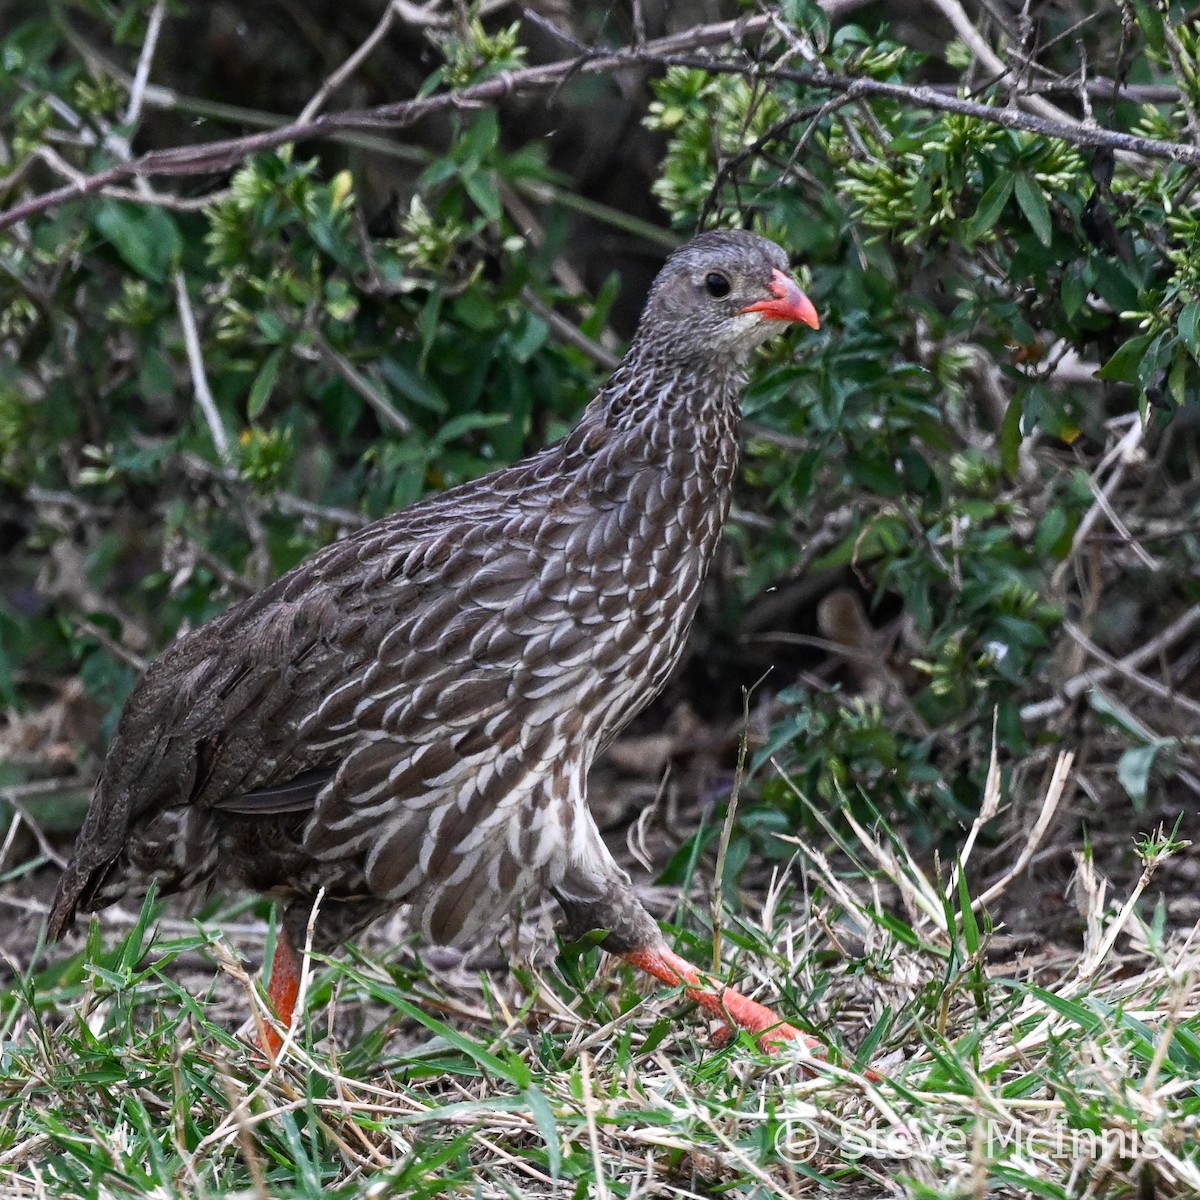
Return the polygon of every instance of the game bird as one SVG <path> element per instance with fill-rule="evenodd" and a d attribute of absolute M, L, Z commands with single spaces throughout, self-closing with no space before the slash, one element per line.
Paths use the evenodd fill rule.
<path fill-rule="evenodd" d="M 174 642 L 151 665 L 124 705 L 86 818 L 54 900 L 47 933 L 57 940 L 83 912 L 144 892 L 154 881 L 160 893 L 246 888 L 286 902 L 267 993 L 281 1023 L 293 1021 L 305 934 L 317 895 L 316 949 L 331 951 L 382 915 L 406 904 L 425 938 L 458 944 L 490 928 L 519 900 L 547 890 L 561 906 L 566 934 L 604 930 L 603 947 L 686 994 L 729 1027 L 743 1027 L 769 1045 L 802 1036 L 773 1012 L 697 969 L 672 951 L 598 832 L 586 800 L 589 769 L 608 743 L 659 693 L 680 658 L 728 511 L 737 466 L 740 395 L 754 348 L 794 321 L 818 329 L 816 309 L 794 280 L 782 248 L 748 231 L 702 233 L 671 255 L 654 282 L 629 351 L 566 437 L 522 461 L 418 502 L 323 548 L 263 590 Z"/>

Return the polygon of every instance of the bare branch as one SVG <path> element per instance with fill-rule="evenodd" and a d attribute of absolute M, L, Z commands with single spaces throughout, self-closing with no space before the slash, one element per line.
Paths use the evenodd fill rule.
<path fill-rule="evenodd" d="M 230 444 L 208 382 L 195 318 L 184 275 L 181 270 L 175 270 L 174 278 L 177 308 L 182 327 L 195 396 L 207 423 L 215 446 L 222 461 L 228 463 L 231 457 Z"/>
<path fill-rule="evenodd" d="M 1059 695 L 1024 707 L 1021 711 L 1021 720 L 1028 721 L 1042 719 L 1060 711 L 1083 692 L 1117 674 L 1138 668 L 1181 639 L 1200 623 L 1200 605 L 1195 605 L 1154 638 L 1120 660 L 1108 660 L 1104 665 L 1093 668 L 1073 677 L 1064 684 Z"/>
<path fill-rule="evenodd" d="M 599 74 L 634 68 L 682 67 L 789 82 L 845 95 L 848 100 L 879 97 L 921 109 L 965 115 L 993 124 L 1055 138 L 1078 145 L 1107 148 L 1147 158 L 1200 166 L 1200 147 L 1151 138 L 963 99 L 933 87 L 835 75 L 820 69 L 768 69 L 745 58 L 720 58 L 695 53 L 711 46 L 735 46 L 762 33 L 769 26 L 770 16 L 700 26 L 638 46 L 595 52 L 511 72 L 463 88 L 365 109 L 342 111 L 240 137 L 154 151 L 44 193 L 0 213 L 0 229 L 131 178 L 192 175 L 228 171 L 248 155 L 295 142 L 322 139 L 353 130 L 397 129 L 448 110 L 476 108 L 508 97 L 558 87 L 576 75 Z"/>
<path fill-rule="evenodd" d="M 390 401 L 376 385 L 347 358 L 331 345 L 315 324 L 310 332 L 317 354 L 333 367 L 346 383 L 356 391 L 370 406 L 384 425 L 390 425 L 403 436 L 412 433 L 412 424 Z"/>
<path fill-rule="evenodd" d="M 305 124 L 312 120 L 334 94 L 370 55 L 382 40 L 400 15 L 400 5 L 393 0 L 389 0 L 382 16 L 376 26 L 359 47 L 332 73 L 328 76 L 300 113 L 296 123 Z"/>
<path fill-rule="evenodd" d="M 133 128 L 138 123 L 151 68 L 165 13 L 165 0 L 157 0 L 149 18 L 146 37 L 130 90 L 124 124 Z"/>

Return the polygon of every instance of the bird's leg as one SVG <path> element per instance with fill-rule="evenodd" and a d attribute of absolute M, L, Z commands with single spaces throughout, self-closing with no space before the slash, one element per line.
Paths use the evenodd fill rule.
<path fill-rule="evenodd" d="M 289 934 L 286 924 L 281 924 L 277 937 L 271 968 L 268 996 L 279 1023 L 285 1028 L 291 1026 L 299 993 L 302 963 Z M 273 1027 L 263 1024 L 260 1040 L 260 1049 L 269 1062 L 277 1058 L 283 1041 Z"/>
<path fill-rule="evenodd" d="M 819 1050 L 819 1044 L 780 1018 L 773 1010 L 752 1000 L 697 969 L 667 946 L 657 925 L 629 887 L 627 877 L 613 864 L 611 872 L 598 883 L 575 876 L 554 892 L 564 914 L 568 934 L 576 938 L 596 928 L 607 931 L 601 947 L 672 987 L 684 987 L 687 996 L 724 1024 L 727 1036 L 740 1027 L 750 1031 L 766 1050 L 789 1041 L 797 1041 L 811 1050 Z"/>
<path fill-rule="evenodd" d="M 661 942 L 656 945 L 619 953 L 625 961 L 673 987 L 683 986 L 687 996 L 728 1027 L 741 1027 L 752 1033 L 763 1047 L 768 1050 L 788 1041 L 797 1040 L 810 1049 L 819 1048 L 819 1043 L 784 1021 L 771 1009 L 752 1000 L 710 976 L 705 975 Z"/>

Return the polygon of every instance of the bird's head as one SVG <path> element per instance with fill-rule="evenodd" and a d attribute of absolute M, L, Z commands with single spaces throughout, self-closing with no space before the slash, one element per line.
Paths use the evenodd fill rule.
<path fill-rule="evenodd" d="M 654 338 L 657 351 L 682 358 L 719 357 L 741 365 L 759 345 L 794 321 L 816 329 L 820 325 L 816 309 L 791 276 L 786 253 L 774 242 L 743 229 L 702 233 L 672 254 L 653 283 L 638 332 Z"/>

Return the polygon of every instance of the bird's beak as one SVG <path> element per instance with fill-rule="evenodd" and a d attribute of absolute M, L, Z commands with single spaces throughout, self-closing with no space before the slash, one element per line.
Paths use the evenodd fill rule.
<path fill-rule="evenodd" d="M 779 269 L 774 269 L 769 287 L 774 298 L 760 300 L 740 310 L 740 313 L 759 312 L 767 319 L 800 322 L 815 330 L 819 328 L 820 322 L 814 305 L 791 277 Z"/>

